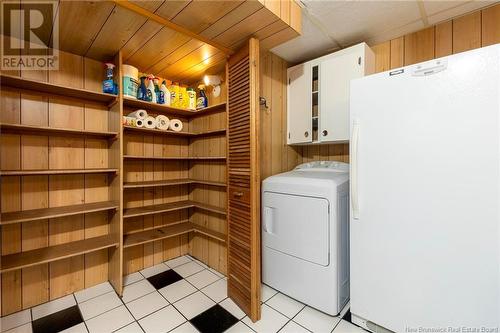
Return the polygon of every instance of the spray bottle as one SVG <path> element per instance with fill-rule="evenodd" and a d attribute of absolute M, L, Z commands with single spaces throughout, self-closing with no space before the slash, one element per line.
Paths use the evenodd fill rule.
<path fill-rule="evenodd" d="M 154 77 L 153 75 L 148 75 L 148 83 L 147 87 L 148 95 L 148 101 L 156 103 L 157 102 L 156 98 L 154 82 L 153 83 Z"/>
<path fill-rule="evenodd" d="M 167 87 L 166 80 L 163 80 L 162 85 L 161 83 L 160 91 L 163 92 L 164 100 L 164 104 L 168 106 L 170 106 L 171 102 L 171 94 Z"/>
<path fill-rule="evenodd" d="M 162 91 L 161 90 L 159 86 L 159 79 L 158 77 L 154 77 L 154 89 L 156 96 L 156 100 L 154 101 L 158 104 L 165 104 L 164 92 Z"/>
<path fill-rule="evenodd" d="M 105 63 L 106 69 L 106 79 L 105 79 L 102 84 L 104 94 L 105 93 L 113 94 L 117 94 L 117 90 L 118 88 L 113 79 L 113 73 L 115 66 L 113 63 Z"/>
<path fill-rule="evenodd" d="M 199 96 L 197 99 L 196 107 L 199 109 L 208 107 L 208 99 L 205 92 L 205 87 L 204 85 L 200 85 L 198 86 L 199 92 Z"/>

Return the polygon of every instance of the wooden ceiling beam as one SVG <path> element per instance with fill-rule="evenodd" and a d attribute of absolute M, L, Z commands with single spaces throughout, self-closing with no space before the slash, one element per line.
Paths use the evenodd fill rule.
<path fill-rule="evenodd" d="M 195 39 L 199 40 L 216 48 L 228 55 L 235 53 L 232 49 L 225 46 L 219 43 L 208 38 L 193 32 L 162 17 L 145 9 L 126 0 L 114 0 L 114 3 L 119 6 L 127 9 L 171 29 Z"/>

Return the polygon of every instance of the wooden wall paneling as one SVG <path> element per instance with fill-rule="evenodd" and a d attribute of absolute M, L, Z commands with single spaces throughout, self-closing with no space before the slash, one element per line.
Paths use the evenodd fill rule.
<path fill-rule="evenodd" d="M 386 41 L 388 42 L 381 43 L 371 47 L 371 48 L 375 55 L 375 72 L 381 72 L 389 70 L 391 67 L 391 46 L 390 41 Z"/>
<path fill-rule="evenodd" d="M 164 27 L 157 22 L 148 19 L 145 24 L 132 35 L 121 49 L 124 61 L 126 63 L 129 57 L 143 47 L 147 40 L 158 33 Z M 191 2 L 188 0 L 183 0 L 181 1 L 163 1 L 161 5 L 154 13 L 160 15 L 166 19 L 171 20 Z M 146 1 L 135 1 L 133 2 L 139 6 L 144 7 L 149 3 Z M 152 8 L 144 8 L 150 10 Z"/>
<path fill-rule="evenodd" d="M 20 269 L 2 274 L 1 292 L 2 306 L 2 315 L 6 315 L 18 311 L 22 309 L 22 278 Z M 17 211 L 21 209 L 21 177 L 16 176 L 12 177 L 2 177 L 1 186 L 1 202 L 2 212 Z M 2 235 L 2 255 L 20 252 L 22 248 L 21 228 L 19 224 L 1 226 Z M 20 154 L 9 155 L 9 159 L 17 160 L 20 165 Z M 3 139 L 4 135 L 2 135 L 2 153 L 6 143 Z M 6 159 L 2 156 L 2 170 Z"/>
<path fill-rule="evenodd" d="M 303 32 L 302 31 L 302 11 L 300 6 L 297 2 L 296 0 L 290 0 L 290 25 L 293 29 L 299 33 Z"/>
<path fill-rule="evenodd" d="M 457 18 L 453 20 L 453 54 L 481 47 L 481 13 L 482 12 L 478 11 L 473 13 Z"/>
<path fill-rule="evenodd" d="M 60 30 L 60 49 L 76 54 L 84 54 L 88 49 L 115 6 L 112 2 L 104 1 L 91 2 L 89 1 L 62 1 L 60 4 L 58 14 Z"/>
<path fill-rule="evenodd" d="M 119 6 L 115 6 L 111 13 L 104 24 L 96 37 L 92 42 L 84 56 L 96 59 L 111 59 L 116 55 L 116 50 L 121 49 L 126 42 L 144 25 L 147 20 L 144 16 L 139 15 L 133 12 Z M 154 12 L 161 4 L 161 3 L 149 1 L 148 3 L 154 8 L 150 9 Z"/>
<path fill-rule="evenodd" d="M 434 58 L 434 27 L 429 27 L 429 28 L 410 34 L 404 36 L 404 65 L 409 65 L 420 62 L 432 59 Z"/>
<path fill-rule="evenodd" d="M 272 133 L 272 146 L 271 144 L 272 155 L 277 157 L 272 159 L 271 166 L 272 164 L 271 170 L 272 174 L 279 173 L 282 166 L 282 155 L 280 154 L 284 138 L 283 131 L 280 125 L 282 124 L 282 112 L 275 112 L 272 110 L 278 110 L 282 107 L 284 99 L 287 97 L 281 94 L 283 93 L 282 86 L 283 82 L 281 80 L 282 74 L 282 60 L 274 54 L 272 56 L 272 77 L 273 77 L 271 89 L 272 98 L 269 104 L 272 124 L 276 124 Z"/>
<path fill-rule="evenodd" d="M 229 13 L 222 17 L 216 22 L 209 27 L 199 33 L 208 38 L 214 38 L 222 33 L 230 27 L 234 26 L 243 19 L 263 8 L 263 4 L 257 1 L 245 1 Z"/>
<path fill-rule="evenodd" d="M 391 53 L 390 62 L 390 68 L 392 69 L 404 66 L 405 60 L 404 61 L 405 49 L 405 39 L 404 37 L 400 37 L 398 38 L 392 39 L 390 42 Z"/>
<path fill-rule="evenodd" d="M 260 127 L 260 138 L 261 144 L 260 148 L 261 156 L 261 175 L 264 179 L 272 174 L 272 160 L 277 157 L 272 154 L 272 121 L 271 108 L 260 107 L 260 120 L 261 118 Z M 272 61 L 273 55 L 269 51 L 262 54 L 260 65 L 260 95 L 265 98 L 269 106 L 273 99 L 272 92 L 273 73 L 272 68 Z M 266 158 L 266 156 L 273 156 L 273 158 Z"/>
<path fill-rule="evenodd" d="M 453 53 L 453 26 L 452 21 L 448 21 L 435 26 L 435 57 L 437 58 L 450 55 Z"/>
<path fill-rule="evenodd" d="M 49 289 L 49 264 L 44 264 L 22 269 L 22 298 L 23 308 L 30 307 L 50 300 Z M 26 176 L 21 179 L 22 210 L 49 208 L 49 197 L 48 192 L 49 180 L 48 176 Z M 45 169 L 49 168 L 48 147 L 48 137 L 40 136 L 22 135 L 21 140 L 22 169 Z M 34 95 L 21 94 L 21 116 L 23 124 L 46 126 L 48 121 L 48 103 L 47 98 Z M 41 220 L 22 224 L 22 250 L 26 251 L 48 246 L 49 242 L 48 236 L 49 232 L 48 220 Z"/>
<path fill-rule="evenodd" d="M 500 5 L 497 5 L 487 8 L 481 11 L 482 16 L 481 19 L 481 45 L 486 46 L 498 43 L 500 42 Z"/>

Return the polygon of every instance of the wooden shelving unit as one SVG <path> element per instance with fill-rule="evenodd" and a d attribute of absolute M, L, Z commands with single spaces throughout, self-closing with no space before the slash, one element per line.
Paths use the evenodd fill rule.
<path fill-rule="evenodd" d="M 126 248 L 139 245 L 164 239 L 173 237 L 191 232 L 200 233 L 222 242 L 226 242 L 226 236 L 223 234 L 195 224 L 190 222 L 182 223 L 151 230 L 140 232 L 125 236 L 124 243 L 124 247 Z"/>
<path fill-rule="evenodd" d="M 119 203 L 111 201 L 107 201 L 105 202 L 85 203 L 85 204 L 65 206 L 30 210 L 21 211 L 4 213 L 1 214 L 1 221 L 0 225 L 5 225 L 15 223 L 19 223 L 68 216 L 110 210 L 114 210 L 119 208 Z"/>
<path fill-rule="evenodd" d="M 190 110 L 148 102 L 127 97 L 124 97 L 123 100 L 124 106 L 137 109 L 144 109 L 153 113 L 169 114 L 172 115 L 189 118 L 192 117 L 204 116 L 216 112 L 224 112 L 226 107 L 226 103 L 221 103 L 210 106 L 206 108 L 195 110 Z"/>
<path fill-rule="evenodd" d="M 196 184 L 214 186 L 225 187 L 228 185 L 223 182 L 217 182 L 213 181 L 199 180 L 186 178 L 184 179 L 173 179 L 154 181 L 132 182 L 125 182 L 123 186 L 125 188 L 135 188 L 158 187 L 169 186 L 184 185 L 198 185 Z"/>
<path fill-rule="evenodd" d="M 56 84 L 38 81 L 5 74 L 0 74 L 0 79 L 2 86 L 31 91 L 37 93 L 49 94 L 52 96 L 56 96 L 67 97 L 90 101 L 105 103 L 110 103 L 115 102 L 118 96 L 79 88 L 72 88 L 67 85 Z"/>
<path fill-rule="evenodd" d="M 223 156 L 142 156 L 124 155 L 124 159 L 131 159 L 152 160 L 224 160 L 227 158 Z"/>
<path fill-rule="evenodd" d="M 5 255 L 1 257 L 1 273 L 5 273 L 11 271 L 60 260 L 112 247 L 118 247 L 119 243 L 114 235 L 105 235 L 107 236 L 96 237 L 47 247 L 9 255 Z"/>
<path fill-rule="evenodd" d="M 185 131 L 177 132 L 170 130 L 165 130 L 142 128 L 131 126 L 124 125 L 124 131 L 133 131 L 141 133 L 146 133 L 166 135 L 173 136 L 199 137 L 206 136 L 225 135 L 227 129 L 220 129 L 208 131 L 200 132 L 187 132 Z"/>
<path fill-rule="evenodd" d="M 168 212 L 181 210 L 191 208 L 195 208 L 220 214 L 225 215 L 226 213 L 225 209 L 220 208 L 215 206 L 189 200 L 183 200 L 183 201 L 168 203 L 164 204 L 152 205 L 134 208 L 129 208 L 124 210 L 123 218 L 127 218 L 150 215 Z"/>
<path fill-rule="evenodd" d="M 59 175 L 82 174 L 90 174 L 107 173 L 114 174 L 118 172 L 118 168 L 98 168 L 94 169 L 54 169 L 32 170 L 4 170 L 0 171 L 0 175 L 5 176 L 17 176 L 38 175 Z"/>
<path fill-rule="evenodd" d="M 2 284 L 3 290 L 10 289 L 9 295 L 2 298 L 2 315 L 21 310 L 16 300 L 20 297 L 29 304 L 34 305 L 83 289 L 83 275 L 90 285 L 109 281 L 119 294 L 122 289 L 122 192 L 122 160 L 121 156 L 122 134 L 122 105 L 118 96 L 100 92 L 104 65 L 100 62 L 60 51 L 59 70 L 22 72 L 17 76 L 0 74 L 2 107 L 0 129 L 2 138 L 1 181 L 2 202 L 0 220 L 2 239 L 8 240 L 9 245 L 2 247 L 0 270 L 4 282 L 15 276 L 18 281 L 36 281 L 37 286 L 50 285 L 50 293 L 39 289 L 34 296 L 23 284 Z"/>
<path fill-rule="evenodd" d="M 44 135 L 58 135 L 91 136 L 107 138 L 115 138 L 118 134 L 117 132 L 95 131 L 75 129 L 65 128 L 57 128 L 45 126 L 38 126 L 15 124 L 0 124 L 0 130 L 5 133 L 33 134 Z"/>

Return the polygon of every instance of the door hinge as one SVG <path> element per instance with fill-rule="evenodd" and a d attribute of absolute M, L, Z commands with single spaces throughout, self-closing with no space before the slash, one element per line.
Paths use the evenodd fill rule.
<path fill-rule="evenodd" d="M 361 57 L 358 57 L 358 65 L 361 65 Z"/>

